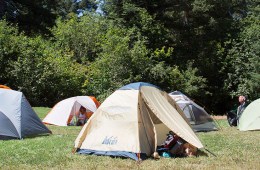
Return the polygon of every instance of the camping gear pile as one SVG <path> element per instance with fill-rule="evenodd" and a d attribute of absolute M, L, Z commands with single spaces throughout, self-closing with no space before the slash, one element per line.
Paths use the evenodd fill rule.
<path fill-rule="evenodd" d="M 230 126 L 237 126 L 237 119 L 236 110 L 232 110 L 228 112 L 227 113 L 227 119 Z"/>
<path fill-rule="evenodd" d="M 157 147 L 157 151 L 160 156 L 168 158 L 173 157 L 181 157 L 192 156 L 196 156 L 197 154 L 197 148 L 184 141 L 184 140 L 177 135 L 175 134 L 171 131 L 168 132 L 166 140 L 161 144 L 161 145 Z"/>

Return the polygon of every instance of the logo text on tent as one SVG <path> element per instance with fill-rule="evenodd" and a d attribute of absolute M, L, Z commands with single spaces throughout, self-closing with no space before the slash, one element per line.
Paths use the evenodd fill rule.
<path fill-rule="evenodd" d="M 102 143 L 102 144 L 109 145 L 116 145 L 117 143 L 117 137 L 112 136 L 110 137 L 106 136 Z"/>

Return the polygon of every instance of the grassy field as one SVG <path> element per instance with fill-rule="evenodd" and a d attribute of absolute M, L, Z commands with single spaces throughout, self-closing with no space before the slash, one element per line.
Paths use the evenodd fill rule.
<path fill-rule="evenodd" d="M 218 132 L 198 133 L 198 136 L 207 149 L 213 153 L 213 155 L 202 149 L 200 156 L 189 158 L 162 158 L 158 160 L 149 159 L 139 163 L 130 159 L 111 158 L 106 156 L 92 156 L 72 154 L 72 150 L 74 145 L 74 141 L 79 132 L 82 127 L 69 127 L 47 126 L 53 133 L 52 135 L 35 137 L 36 138 L 26 138 L 22 140 L 16 140 L 0 141 L 0 169 L 82 169 L 156 169 L 160 170 L 165 169 L 243 169 L 260 169 L 260 131 L 242 132 L 238 131 L 235 127 L 229 127 L 226 120 L 219 120 L 218 123 L 221 128 Z M 49 108 L 43 108 L 39 107 L 34 109 L 41 119 L 45 116 L 49 110 Z"/>

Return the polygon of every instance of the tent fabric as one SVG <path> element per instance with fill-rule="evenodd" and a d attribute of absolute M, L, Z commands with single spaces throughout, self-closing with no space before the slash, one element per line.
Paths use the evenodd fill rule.
<path fill-rule="evenodd" d="M 33 110 L 29 103 L 24 96 L 22 96 L 21 107 L 21 122 L 23 122 L 22 126 L 21 127 L 21 135 L 24 136 L 32 135 L 36 134 L 40 134 L 40 133 L 45 131 L 46 130 L 46 126 L 44 125 L 43 124 L 41 120 Z"/>
<path fill-rule="evenodd" d="M 138 90 L 143 86 L 149 86 L 154 87 L 159 89 L 160 88 L 152 84 L 143 82 L 135 82 L 137 83 L 132 83 L 127 85 L 120 88 L 119 90 Z"/>
<path fill-rule="evenodd" d="M 162 92 L 157 89 L 151 89 L 151 87 L 141 87 L 141 91 L 143 95 L 143 96 L 158 118 L 168 127 L 175 133 L 179 136 L 185 140 L 198 148 L 202 148 L 203 146 L 200 141 L 194 133 L 193 131 L 187 123 L 180 115 L 177 111 L 167 100 L 161 93 Z"/>
<path fill-rule="evenodd" d="M 239 120 L 238 129 L 241 131 L 260 130 L 260 99 L 257 99 L 248 105 L 242 114 Z"/>
<path fill-rule="evenodd" d="M 0 111 L 0 135 L 1 133 L 0 140 L 2 135 L 2 137 L 4 136 L 12 138 L 12 137 L 15 138 L 20 135 L 19 134 L 17 131 L 17 130 L 9 118 L 4 113 Z"/>
<path fill-rule="evenodd" d="M 97 109 L 100 105 L 100 102 L 94 97 L 93 96 L 89 96 L 93 101 L 95 104 Z"/>
<path fill-rule="evenodd" d="M 17 138 L 21 139 L 27 136 L 31 136 L 34 135 L 51 133 L 51 131 L 42 123 L 40 119 L 35 112 L 34 112 L 29 103 L 25 97 L 22 93 L 17 91 L 6 89 L 0 89 L 0 139 L 13 138 Z"/>
<path fill-rule="evenodd" d="M 100 105 L 99 103 L 94 97 L 90 96 L 76 96 L 74 97 L 68 98 L 61 101 L 56 104 L 43 120 L 44 123 L 49 124 L 60 126 L 67 126 L 71 119 L 78 113 L 81 106 L 85 107 L 87 111 L 88 112 L 92 112 L 92 113 L 96 111 L 98 106 Z"/>
<path fill-rule="evenodd" d="M 3 85 L 0 84 L 0 88 L 8 89 L 12 89 L 10 87 Z"/>
<path fill-rule="evenodd" d="M 189 121 L 192 126 L 192 127 L 196 132 L 205 131 L 213 131 L 218 130 L 218 129 L 214 121 L 210 115 L 200 106 L 190 99 L 185 95 L 179 91 L 175 91 L 170 93 L 169 92 L 169 96 L 175 100 L 178 105 L 184 113 L 184 114 Z"/>
<path fill-rule="evenodd" d="M 94 114 L 84 126 L 75 141 L 75 147 L 78 153 L 87 153 L 91 150 L 91 154 L 102 153 L 108 155 L 104 153 L 111 153 L 115 154 L 124 152 L 138 154 L 144 154 L 149 156 L 155 152 L 157 145 L 164 141 L 167 133 L 171 130 L 180 136 L 185 140 L 198 148 L 203 148 L 202 144 L 193 131 L 190 126 L 177 111 L 168 101 L 167 94 L 154 86 L 147 85 L 143 85 L 138 89 L 131 88 L 126 91 L 124 87 L 117 90 L 106 99 L 96 111 Z M 128 87 L 132 87 L 131 83 Z M 124 156 L 132 158 L 126 155 Z"/>
<path fill-rule="evenodd" d="M 126 157 L 131 158 L 137 161 L 138 161 L 138 157 L 137 154 L 131 152 L 119 151 L 100 151 L 94 150 L 82 149 L 77 153 L 82 154 L 87 154 L 92 155 L 92 154 L 101 156 L 102 155 L 112 156 L 117 157 Z"/>
<path fill-rule="evenodd" d="M 81 144 L 81 148 L 93 150 L 108 151 L 125 151 L 129 152 L 140 153 L 138 135 L 138 118 L 137 114 L 131 114 L 133 113 L 137 113 L 138 96 L 139 92 L 135 90 L 131 91 L 121 90 L 113 93 L 110 97 L 105 100 L 94 114 L 85 125 L 78 136 L 75 143 L 78 149 Z M 126 143 L 130 143 L 130 145 L 125 145 Z"/>

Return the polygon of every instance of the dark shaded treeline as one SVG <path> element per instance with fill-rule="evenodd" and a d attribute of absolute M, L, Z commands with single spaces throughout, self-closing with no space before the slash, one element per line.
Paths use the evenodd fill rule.
<path fill-rule="evenodd" d="M 224 1 L 220 2 L 200 0 L 186 1 L 120 1 L 108 0 L 102 5 L 103 15 L 99 15 L 92 11 L 97 8 L 97 4 L 93 1 L 72 2 L 68 1 L 33 1 L 31 5 L 23 1 L 5 1 L 0 2 L 7 6 L 0 8 L 0 13 L 3 19 L 0 23 L 0 58 L 1 62 L 0 73 L 1 84 L 10 85 L 13 89 L 22 90 L 33 105 L 42 106 L 53 106 L 55 102 L 67 97 L 78 95 L 94 95 L 102 101 L 116 89 L 128 83 L 139 81 L 146 81 L 157 85 L 167 91 L 179 90 L 185 93 L 215 114 L 222 114 L 236 103 L 236 96 L 240 94 L 246 94 L 250 100 L 258 99 L 260 90 L 258 85 L 260 81 L 259 66 L 259 3 L 255 1 Z M 83 17 L 77 18 L 77 9 L 86 9 Z M 12 9 L 9 4 L 13 4 Z"/>

